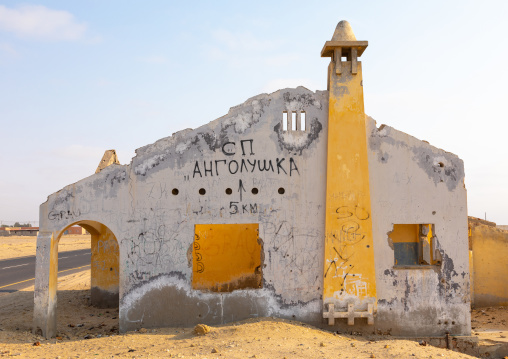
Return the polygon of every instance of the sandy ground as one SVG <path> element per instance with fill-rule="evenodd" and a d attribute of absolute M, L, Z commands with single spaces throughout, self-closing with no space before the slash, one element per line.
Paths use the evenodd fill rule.
<path fill-rule="evenodd" d="M 0 260 L 28 256 L 35 256 L 36 252 L 36 236 L 13 236 L 11 237 L 0 237 Z M 62 252 L 90 248 L 91 244 L 91 239 L 90 235 L 65 235 L 60 239 L 59 246 L 59 252 Z"/>
<path fill-rule="evenodd" d="M 503 345 L 502 351 L 502 355 L 490 355 L 495 357 L 495 356 L 508 358 L 508 307 L 499 306 L 501 307 L 489 307 L 476 309 L 472 311 L 472 333 L 480 338 L 480 346 L 492 353 L 495 351 L 496 347 Z M 492 349 L 488 350 L 490 346 Z"/>
<path fill-rule="evenodd" d="M 193 335 L 193 328 L 145 329 L 118 335 L 118 309 L 96 309 L 89 305 L 90 283 L 90 269 L 81 272 L 59 277 L 57 339 L 46 340 L 31 333 L 33 310 L 33 286 L 14 293 L 0 293 L 0 357 L 16 356 L 22 358 L 221 358 L 348 358 L 474 358 L 467 355 L 406 340 L 399 340 L 389 336 L 374 336 L 370 337 L 334 334 L 299 322 L 270 318 L 259 318 L 210 328 L 210 332 L 203 336 Z M 473 335 L 478 335 L 484 348 L 497 348 L 507 336 L 508 309 L 503 307 L 478 309 L 472 312 Z M 36 237 L 0 237 L 0 259 L 31 255 L 35 254 Z M 59 245 L 59 251 L 65 251 L 90 248 L 90 236 L 64 236 Z M 482 357 L 488 357 L 484 349 Z"/>
<path fill-rule="evenodd" d="M 212 358 L 407 358 L 473 358 L 467 355 L 406 340 L 397 340 L 388 336 L 365 337 L 361 336 L 339 335 L 296 322 L 271 318 L 262 318 L 214 327 L 204 337 L 192 334 L 193 328 L 145 329 L 118 335 L 118 310 L 93 308 L 89 306 L 90 270 L 59 278 L 58 289 L 58 339 L 46 340 L 31 333 L 31 326 L 33 310 L 33 286 L 18 292 L 0 294 L 0 356 L 17 356 L 23 358 Z M 501 317 L 500 310 L 507 317 L 505 309 L 488 310 L 490 322 L 491 316 Z M 478 312 L 481 319 L 486 316 Z"/>

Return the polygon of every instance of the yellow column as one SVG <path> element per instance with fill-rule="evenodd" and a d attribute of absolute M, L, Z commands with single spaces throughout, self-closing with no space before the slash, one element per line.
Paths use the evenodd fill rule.
<path fill-rule="evenodd" d="M 357 41 L 349 24 L 343 20 L 338 26 L 331 41 L 327 41 L 322 52 L 322 57 L 332 57 L 328 75 L 329 103 L 327 174 L 326 225 L 323 300 L 325 305 L 334 303 L 335 309 L 346 308 L 348 303 L 355 305 L 355 310 L 366 310 L 368 304 L 376 304 L 376 289 L 369 180 L 368 160 L 362 80 L 362 66 L 356 57 L 361 55 L 367 46 L 367 41 Z"/>

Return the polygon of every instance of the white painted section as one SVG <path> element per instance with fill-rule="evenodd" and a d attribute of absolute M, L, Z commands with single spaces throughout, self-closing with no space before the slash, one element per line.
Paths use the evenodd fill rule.
<path fill-rule="evenodd" d="M 411 136 L 386 126 L 377 129 L 373 120 L 368 117 L 367 122 L 373 227 L 378 299 L 377 326 L 385 330 L 392 329 L 392 335 L 440 335 L 446 332 L 470 336 L 469 269 L 466 193 L 464 182 L 463 162 L 455 155 L 436 148 Z M 393 224 L 434 224 L 439 248 L 444 256 L 442 266 L 423 266 L 411 269 L 394 268 L 394 251 L 387 234 L 393 230 Z M 445 167 L 439 166 L 440 161 Z"/>

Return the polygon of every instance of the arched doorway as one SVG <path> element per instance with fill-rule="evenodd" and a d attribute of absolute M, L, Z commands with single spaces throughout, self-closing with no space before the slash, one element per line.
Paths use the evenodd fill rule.
<path fill-rule="evenodd" d="M 91 285 L 90 300 L 91 305 L 100 308 L 115 308 L 119 306 L 119 246 L 116 237 L 109 227 L 99 222 L 90 220 L 83 220 L 68 224 L 59 231 L 39 231 L 36 264 L 36 274 L 34 298 L 34 333 L 42 335 L 48 338 L 56 336 L 57 328 L 57 294 L 58 272 L 58 244 L 63 235 L 68 228 L 78 225 L 86 229 L 91 234 L 91 276 L 90 281 Z"/>
<path fill-rule="evenodd" d="M 100 308 L 114 308 L 118 307 L 119 299 L 119 248 L 117 240 L 112 231 L 106 226 L 99 222 L 86 220 L 73 223 L 61 230 L 57 236 L 57 242 L 59 242 L 63 234 L 68 228 L 78 225 L 82 227 L 90 233 L 91 237 L 91 294 L 90 292 L 91 305 Z"/>

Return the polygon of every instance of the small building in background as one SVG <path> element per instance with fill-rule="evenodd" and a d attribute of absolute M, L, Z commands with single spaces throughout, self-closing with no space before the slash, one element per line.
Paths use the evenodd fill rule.
<path fill-rule="evenodd" d="M 6 232 L 8 232 L 4 235 L 11 236 L 37 236 L 39 231 L 39 227 L 3 227 L 5 228 L 1 228 Z"/>
<path fill-rule="evenodd" d="M 78 226 L 74 226 L 69 228 L 64 232 L 64 235 L 82 235 L 87 234 L 87 231 L 82 227 Z"/>

